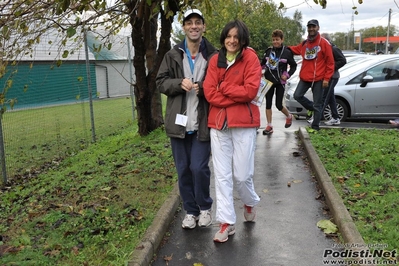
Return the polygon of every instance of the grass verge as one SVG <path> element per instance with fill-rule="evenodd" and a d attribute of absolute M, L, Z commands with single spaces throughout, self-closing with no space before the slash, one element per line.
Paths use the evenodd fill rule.
<path fill-rule="evenodd" d="M 399 222 L 399 215 L 397 211 L 399 206 L 399 131 L 395 129 L 389 130 L 367 129 L 347 129 L 331 129 L 310 133 L 311 142 L 344 202 L 366 244 L 385 244 L 390 250 L 398 248 L 399 233 L 397 229 Z"/>
<path fill-rule="evenodd" d="M 43 167 L 43 172 L 33 176 L 26 176 L 9 188 L 3 188 L 0 193 L 0 265 L 125 265 L 129 260 L 132 252 L 141 239 L 145 231 L 152 222 L 154 217 L 176 182 L 175 170 L 168 139 L 163 129 L 158 129 L 146 137 L 137 136 L 132 128 L 128 128 L 118 135 L 105 138 L 82 151 L 71 156 L 60 162 L 55 161 Z"/>
<path fill-rule="evenodd" d="M 5 146 L 7 169 L 10 182 L 29 171 L 35 171 L 36 167 L 40 166 L 49 161 L 56 160 L 72 155 L 80 150 L 86 149 L 92 142 L 92 133 L 91 124 L 90 107 L 88 102 L 82 102 L 73 104 L 61 105 L 32 109 L 13 111 L 9 111 L 3 114 L 3 129 L 5 140 Z M 95 100 L 93 102 L 95 135 L 97 140 L 119 133 L 122 130 L 133 125 L 131 98 L 122 97 L 118 98 Z"/>

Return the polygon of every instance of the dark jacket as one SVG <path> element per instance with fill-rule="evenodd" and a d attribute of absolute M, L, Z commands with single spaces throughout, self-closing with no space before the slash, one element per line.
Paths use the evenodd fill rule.
<path fill-rule="evenodd" d="M 337 71 L 347 63 L 346 58 L 342 52 L 335 44 L 331 43 L 332 47 L 333 54 L 334 58 L 334 73 L 332 77 L 333 78 L 338 79 L 340 76 L 339 71 Z"/>
<path fill-rule="evenodd" d="M 176 125 L 175 120 L 177 114 L 183 114 L 184 110 L 186 110 L 186 92 L 181 87 L 181 81 L 185 78 L 183 69 L 184 41 L 176 45 L 169 51 L 165 55 L 159 69 L 156 79 L 157 88 L 164 94 L 167 96 L 167 101 L 165 119 L 165 127 L 166 133 L 169 137 L 180 138 L 185 138 L 186 128 L 180 125 Z M 204 96 L 202 81 L 198 81 L 199 91 L 197 97 L 199 98 L 198 109 L 198 121 L 199 127 L 197 135 L 200 141 L 209 141 L 210 137 L 208 125 L 208 113 L 209 105 Z M 217 51 L 215 47 L 203 37 L 200 47 L 200 52 L 207 61 L 213 53 Z"/>
<path fill-rule="evenodd" d="M 267 48 L 263 56 L 261 63 L 262 69 L 266 70 L 264 71 L 264 77 L 275 84 L 278 83 L 284 84 L 285 82 L 279 79 L 280 76 L 284 74 L 288 76 L 288 79 L 296 71 L 297 65 L 296 61 L 294 59 L 292 52 L 287 47 L 283 46 L 278 48 L 271 47 Z M 287 72 L 288 66 L 290 66 Z"/>

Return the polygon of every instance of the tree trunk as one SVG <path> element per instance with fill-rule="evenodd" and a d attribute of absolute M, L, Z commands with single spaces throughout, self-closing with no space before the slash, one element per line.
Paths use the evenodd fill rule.
<path fill-rule="evenodd" d="M 132 39 L 134 51 L 133 65 L 135 69 L 136 83 L 134 84 L 134 88 L 138 126 L 138 132 L 140 136 L 145 136 L 163 124 L 162 107 L 160 93 L 157 93 L 154 74 L 154 68 L 157 64 L 155 55 L 156 51 L 157 41 L 153 36 L 156 36 L 157 26 L 157 22 L 154 17 L 150 18 L 151 12 L 151 7 L 147 6 L 144 1 L 131 1 L 130 3 L 132 8 L 135 8 L 137 3 L 139 3 L 139 7 L 133 12 L 131 12 L 130 23 L 132 27 Z"/>
<path fill-rule="evenodd" d="M 153 1 L 151 6 L 147 5 L 146 1 L 130 1 L 129 9 L 134 11 L 130 13 L 130 23 L 132 26 L 132 39 L 134 50 L 133 64 L 135 69 L 136 82 L 134 86 L 138 125 L 138 132 L 140 136 L 145 136 L 163 124 L 162 106 L 161 95 L 156 86 L 156 76 L 164 54 L 171 49 L 170 40 L 173 20 L 173 16 L 167 17 L 162 7 L 159 12 L 152 13 L 156 5 L 161 6 L 160 2 Z M 169 1 L 169 10 L 173 9 L 173 15 L 178 11 L 178 6 L 175 0 Z M 157 42 L 158 20 L 159 14 L 161 19 L 161 34 L 159 46 Z"/>

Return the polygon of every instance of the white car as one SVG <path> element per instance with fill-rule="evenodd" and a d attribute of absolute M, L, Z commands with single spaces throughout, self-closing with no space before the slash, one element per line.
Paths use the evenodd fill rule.
<path fill-rule="evenodd" d="M 347 57 L 347 64 L 340 69 L 340 78 L 335 88 L 335 94 L 340 121 L 344 121 L 348 118 L 375 117 L 399 117 L 399 55 L 357 55 L 355 56 Z M 286 86 L 285 103 L 288 110 L 293 114 L 297 116 L 306 116 L 307 110 L 300 104 L 293 97 L 299 78 L 299 70 L 290 78 Z M 324 118 L 328 121 L 331 117 L 331 113 L 328 105 L 324 111 Z M 312 94 L 310 88 L 305 96 L 312 100 Z"/>

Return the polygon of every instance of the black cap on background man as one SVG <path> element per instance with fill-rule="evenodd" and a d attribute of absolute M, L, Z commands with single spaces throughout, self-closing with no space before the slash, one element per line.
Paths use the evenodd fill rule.
<path fill-rule="evenodd" d="M 307 26 L 312 25 L 319 27 L 319 23 L 318 20 L 314 19 L 310 20 L 307 24 Z"/>

